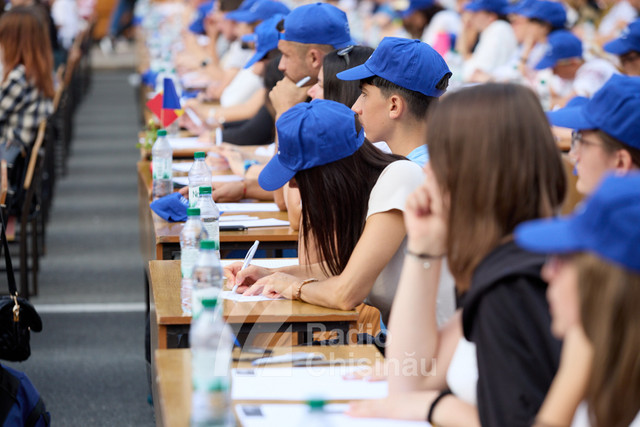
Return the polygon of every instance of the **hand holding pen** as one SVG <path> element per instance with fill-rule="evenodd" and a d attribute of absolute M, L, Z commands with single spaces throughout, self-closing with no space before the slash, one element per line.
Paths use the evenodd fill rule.
<path fill-rule="evenodd" d="M 242 266 L 241 271 L 245 270 L 250 264 L 254 257 L 260 242 L 256 240 L 248 251 L 244 259 Z M 233 292 L 237 292 L 238 287 L 240 283 L 236 281 L 236 282 L 232 290 Z"/>

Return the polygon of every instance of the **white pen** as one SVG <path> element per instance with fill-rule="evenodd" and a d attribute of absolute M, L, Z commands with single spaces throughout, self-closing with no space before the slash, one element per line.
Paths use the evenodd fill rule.
<path fill-rule="evenodd" d="M 256 240 L 251 247 L 244 258 L 243 265 L 240 271 L 241 271 L 247 268 L 250 264 L 253 259 L 256 252 L 259 244 L 259 240 Z M 233 287 L 232 292 L 236 292 L 239 285 L 237 282 Z"/>
<path fill-rule="evenodd" d="M 215 145 L 217 146 L 221 146 L 223 141 L 223 136 L 222 129 L 221 127 L 217 127 L 215 130 Z"/>
<path fill-rule="evenodd" d="M 185 111 L 187 115 L 191 120 L 197 127 L 202 127 L 203 123 L 202 121 L 191 108 L 185 108 Z"/>
<path fill-rule="evenodd" d="M 303 78 L 296 83 L 296 86 L 300 88 L 301 87 L 302 87 L 307 83 L 309 82 L 311 78 L 310 76 L 307 76 Z"/>

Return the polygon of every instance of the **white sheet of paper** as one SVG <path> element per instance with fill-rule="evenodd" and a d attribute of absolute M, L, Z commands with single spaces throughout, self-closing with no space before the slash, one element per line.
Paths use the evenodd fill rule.
<path fill-rule="evenodd" d="M 168 137 L 168 140 L 173 150 L 180 149 L 189 149 L 193 148 L 195 149 L 202 148 L 203 150 L 212 146 L 212 144 L 208 142 L 199 140 L 199 137 Z"/>
<path fill-rule="evenodd" d="M 222 222 L 234 221 L 245 220 L 257 220 L 260 218 L 248 215 L 224 215 L 220 217 L 219 221 Z"/>
<path fill-rule="evenodd" d="M 212 178 L 212 182 L 234 182 L 243 181 L 244 178 L 240 176 L 236 175 L 213 175 Z"/>
<path fill-rule="evenodd" d="M 235 175 L 212 175 L 212 183 L 238 182 L 243 180 L 243 178 L 239 176 Z M 183 186 L 188 186 L 188 176 L 178 176 L 173 178 L 173 182 Z M 189 169 L 185 169 L 187 168 L 182 166 L 176 167 L 178 165 L 182 165 L 182 163 L 178 163 L 173 165 L 173 170 L 183 172 L 188 172 L 192 163 L 184 163 L 185 165 L 189 165 Z M 217 204 L 219 206 L 223 204 Z"/>
<path fill-rule="evenodd" d="M 271 400 L 307 400 L 311 398 L 321 398 L 327 400 L 346 400 L 377 399 L 386 397 L 388 392 L 387 381 L 373 382 L 345 380 L 343 376 L 360 368 L 354 364 L 350 366 L 338 365 L 332 366 L 293 368 L 274 368 L 232 369 L 232 400 L 263 400 L 267 398 Z"/>
<path fill-rule="evenodd" d="M 245 427 L 296 427 L 304 425 L 309 416 L 307 405 L 299 404 L 264 404 L 260 405 L 242 404 L 236 404 L 235 409 L 241 425 Z M 365 418 L 351 418 L 343 413 L 348 409 L 348 404 L 327 404 L 324 409 L 324 420 L 326 424 L 335 427 L 429 427 L 429 423 L 425 421 L 411 421 Z"/>
<path fill-rule="evenodd" d="M 267 268 L 276 268 L 290 266 L 299 265 L 299 262 L 297 258 L 255 258 L 251 261 L 251 265 L 254 265 Z M 227 266 L 235 262 L 242 262 L 242 259 L 228 259 L 226 260 L 221 260 L 222 267 Z"/>
<path fill-rule="evenodd" d="M 174 171 L 181 172 L 189 172 L 189 171 L 193 164 L 193 162 L 181 162 L 179 163 L 172 163 L 172 168 Z"/>
<path fill-rule="evenodd" d="M 221 212 L 229 213 L 234 212 L 278 212 L 279 210 L 278 206 L 274 203 L 218 203 L 217 205 Z"/>
<path fill-rule="evenodd" d="M 247 220 L 226 221 L 222 224 L 225 226 L 240 226 L 249 228 L 266 227 L 271 227 L 288 226 L 290 225 L 289 221 L 281 220 L 273 218 L 265 218 L 267 219 Z"/>
<path fill-rule="evenodd" d="M 267 301 L 271 301 L 281 299 L 285 298 L 269 298 L 265 296 L 260 295 L 254 296 L 245 296 L 241 294 L 231 291 L 223 291 L 219 293 L 219 298 L 240 302 L 248 302 Z"/>
<path fill-rule="evenodd" d="M 274 143 L 264 147 L 261 146 L 256 148 L 255 153 L 258 156 L 272 157 L 275 153 L 276 149 L 275 148 L 276 144 Z"/>

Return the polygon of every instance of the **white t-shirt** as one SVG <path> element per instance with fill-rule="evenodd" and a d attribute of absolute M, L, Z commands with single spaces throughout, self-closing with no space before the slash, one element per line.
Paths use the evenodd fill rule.
<path fill-rule="evenodd" d="M 618 36 L 621 30 L 619 26 L 620 21 L 627 24 L 633 21 L 638 15 L 638 11 L 625 0 L 623 0 L 616 3 L 602 19 L 598 27 L 598 34 L 605 36 Z"/>
<path fill-rule="evenodd" d="M 461 19 L 459 14 L 452 10 L 442 10 L 433 16 L 429 24 L 425 29 L 422 36 L 422 41 L 433 47 L 436 43 L 438 34 L 442 33 L 459 35 L 462 24 Z"/>
<path fill-rule="evenodd" d="M 220 100 L 221 107 L 228 107 L 241 104 L 249 100 L 254 93 L 263 87 L 263 79 L 257 75 L 250 69 L 246 69 L 242 68 L 236 75 L 229 85 L 223 90 Z"/>
<path fill-rule="evenodd" d="M 71 47 L 73 40 L 80 30 L 80 17 L 77 4 L 75 0 L 55 0 L 51 7 L 51 15 L 54 22 L 58 29 L 58 38 L 63 47 L 68 50 Z"/>
<path fill-rule="evenodd" d="M 589 421 L 588 411 L 588 407 L 586 402 L 582 402 L 577 408 L 572 422 L 571 427 L 590 427 L 591 425 Z M 640 427 L 640 412 L 634 419 L 628 427 Z"/>
<path fill-rule="evenodd" d="M 578 70 L 574 80 L 566 80 L 554 75 L 551 86 L 554 92 L 558 95 L 564 97 L 568 96 L 572 93 L 589 98 L 607 82 L 613 74 L 618 74 L 617 70 L 612 64 L 605 60 L 599 58 L 586 61 Z"/>
<path fill-rule="evenodd" d="M 476 70 L 479 70 L 492 75 L 495 70 L 508 63 L 515 53 L 517 49 L 517 42 L 512 28 L 509 23 L 501 20 L 496 20 L 489 25 L 480 35 L 479 41 L 471 57 L 465 63 L 463 67 L 463 80 L 468 81 Z"/>
<path fill-rule="evenodd" d="M 242 43 L 239 39 L 230 44 L 229 49 L 221 59 L 221 64 L 223 69 L 242 68 L 249 60 L 254 54 L 255 50 L 242 48 Z"/>
<path fill-rule="evenodd" d="M 446 376 L 447 385 L 454 395 L 463 401 L 472 405 L 477 406 L 477 388 L 478 374 L 476 350 L 476 345 L 462 337 L 459 341 L 447 371 Z"/>

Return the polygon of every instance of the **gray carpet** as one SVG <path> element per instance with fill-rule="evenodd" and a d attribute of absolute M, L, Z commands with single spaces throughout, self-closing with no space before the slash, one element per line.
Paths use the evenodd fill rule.
<path fill-rule="evenodd" d="M 67 175 L 58 180 L 53 208 L 47 230 L 47 255 L 41 259 L 40 294 L 32 299 L 37 308 L 41 307 L 44 326 L 42 334 L 32 334 L 32 357 L 25 362 L 10 365 L 27 373 L 42 395 L 55 426 L 154 426 L 153 410 L 147 401 L 148 389 L 144 356 L 143 266 L 139 246 L 136 163 L 140 153 L 135 147 L 139 128 L 133 90 L 127 82 L 128 70 L 95 72 L 92 90 L 76 112 L 74 141 Z M 124 305 L 123 312 L 109 311 L 108 303 L 137 303 Z M 6 280 L 3 276 L 0 282 L 6 288 Z M 97 304 L 88 307 L 81 304 Z"/>

